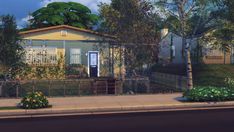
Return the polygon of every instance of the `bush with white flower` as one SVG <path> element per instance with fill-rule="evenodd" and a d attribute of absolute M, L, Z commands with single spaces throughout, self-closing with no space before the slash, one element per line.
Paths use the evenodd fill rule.
<path fill-rule="evenodd" d="M 228 88 L 223 88 L 208 86 L 199 86 L 201 87 L 196 87 L 190 90 L 186 91 L 183 95 L 188 101 L 197 102 L 205 102 L 216 101 L 233 101 L 234 99 L 234 89 Z"/>
<path fill-rule="evenodd" d="M 45 108 L 49 107 L 49 103 L 46 97 L 42 92 L 31 92 L 33 93 L 29 93 L 21 100 L 20 107 L 24 109 L 32 109 Z"/>

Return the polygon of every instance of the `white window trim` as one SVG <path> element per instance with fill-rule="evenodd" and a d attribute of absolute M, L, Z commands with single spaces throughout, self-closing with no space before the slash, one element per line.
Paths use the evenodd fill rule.
<path fill-rule="evenodd" d="M 81 54 L 82 56 L 82 52 L 80 48 L 70 48 L 69 54 L 69 58 L 70 58 L 69 64 L 82 64 L 82 60 L 80 59 L 82 59 Z M 77 54 L 79 57 L 79 62 L 76 63 L 72 57 L 72 50 L 79 50 L 79 54 Z"/>

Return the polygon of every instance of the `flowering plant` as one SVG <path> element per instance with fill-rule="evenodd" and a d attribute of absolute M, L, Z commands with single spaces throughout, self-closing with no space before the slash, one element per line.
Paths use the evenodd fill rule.
<path fill-rule="evenodd" d="M 233 101 L 234 99 L 234 89 L 227 88 L 223 88 L 208 86 L 204 87 L 200 86 L 201 87 L 196 87 L 190 90 L 187 91 L 182 95 L 187 98 L 188 101 L 197 102 L 201 102 L 218 101 Z"/>
<path fill-rule="evenodd" d="M 19 104 L 21 108 L 28 109 L 32 109 L 45 108 L 49 106 L 49 103 L 46 97 L 47 96 L 44 96 L 42 92 L 31 92 L 33 93 L 29 93 L 24 97 L 23 98 L 21 101 L 21 103 Z"/>

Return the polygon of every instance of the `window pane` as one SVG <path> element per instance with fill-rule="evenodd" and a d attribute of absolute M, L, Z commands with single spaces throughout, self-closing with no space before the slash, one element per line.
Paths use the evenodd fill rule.
<path fill-rule="evenodd" d="M 81 50 L 76 48 L 72 48 L 71 50 L 70 48 L 70 64 L 81 64 Z"/>
<path fill-rule="evenodd" d="M 29 64 L 36 65 L 53 65 L 57 64 L 57 49 L 52 47 L 43 47 L 37 46 L 39 47 L 34 46 L 36 47 L 29 47 L 25 48 L 26 52 L 25 62 Z"/>

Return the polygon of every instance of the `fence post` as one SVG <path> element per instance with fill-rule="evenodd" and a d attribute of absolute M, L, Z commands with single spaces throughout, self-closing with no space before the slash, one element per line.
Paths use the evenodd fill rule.
<path fill-rule="evenodd" d="M 138 94 L 138 81 L 140 80 L 136 79 L 131 81 L 134 83 L 132 83 L 134 88 L 134 94 Z"/>
<path fill-rule="evenodd" d="M 51 97 L 50 93 L 51 87 L 51 80 L 49 80 L 49 87 L 48 92 L 48 96 Z"/>
<path fill-rule="evenodd" d="M 108 92 L 108 80 L 106 80 L 105 82 L 106 92 L 105 90 L 107 96 Z"/>
<path fill-rule="evenodd" d="M 78 80 L 77 79 L 78 83 L 78 96 L 80 96 L 80 81 Z"/>
<path fill-rule="evenodd" d="M 64 79 L 63 89 L 64 89 L 63 93 L 64 91 L 64 96 L 66 96 L 65 93 L 66 95 L 65 87 L 66 81 Z"/>
<path fill-rule="evenodd" d="M 119 90 L 120 88 L 119 94 L 123 94 L 123 88 L 124 80 L 122 79 L 120 79 Z"/>
<path fill-rule="evenodd" d="M 146 88 L 147 86 L 147 91 L 145 92 L 150 93 L 150 81 L 148 77 L 146 84 L 147 82 Z"/>
<path fill-rule="evenodd" d="M 4 83 L 5 82 L 1 81 L 0 90 L 0 98 L 2 95 L 2 88 Z"/>
<path fill-rule="evenodd" d="M 35 91 L 35 80 L 33 80 L 32 84 L 33 82 L 33 89 L 32 89 L 34 93 Z"/>
<path fill-rule="evenodd" d="M 19 82 L 17 82 L 16 89 L 16 98 L 20 97 L 19 96 Z"/>
<path fill-rule="evenodd" d="M 117 94 L 117 89 L 116 86 L 117 88 L 116 82 L 117 84 L 117 80 L 115 80 L 114 83 L 114 91 L 116 96 Z"/>
<path fill-rule="evenodd" d="M 97 94 L 97 89 L 96 80 L 94 78 L 93 85 L 93 86 L 95 90 L 94 94 L 98 95 Z"/>

